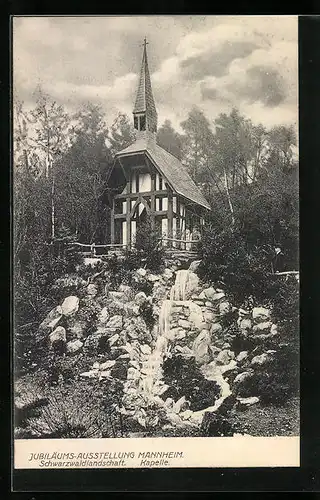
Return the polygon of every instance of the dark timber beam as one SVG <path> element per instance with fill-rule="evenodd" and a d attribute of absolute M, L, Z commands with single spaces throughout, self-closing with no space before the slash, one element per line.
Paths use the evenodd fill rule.
<path fill-rule="evenodd" d="M 140 196 L 152 196 L 152 194 L 155 194 L 155 196 L 160 197 L 167 197 L 168 195 L 168 191 L 166 190 L 160 190 L 162 191 L 157 191 L 154 193 L 151 191 L 134 193 L 130 193 L 129 195 L 130 200 L 135 199 L 136 199 Z M 121 193 L 123 194 L 118 194 L 113 197 L 116 199 L 126 199 L 128 196 L 128 194 L 126 193 Z"/>
<path fill-rule="evenodd" d="M 114 198 L 112 202 L 111 215 L 111 226 L 110 224 L 111 232 L 110 236 L 111 242 L 111 244 L 114 244 L 115 242 L 115 202 Z"/>
<path fill-rule="evenodd" d="M 168 192 L 168 217 L 167 215 L 168 223 L 168 238 L 172 238 L 173 232 L 173 204 L 172 191 Z M 172 242 L 169 242 L 169 246 L 172 246 Z"/>
<path fill-rule="evenodd" d="M 130 214 L 131 210 L 131 202 L 130 198 L 131 188 L 131 175 L 129 175 L 129 177 L 127 181 L 126 190 L 127 197 L 126 198 L 126 234 L 127 246 L 130 247 L 131 245 L 131 218 Z"/>

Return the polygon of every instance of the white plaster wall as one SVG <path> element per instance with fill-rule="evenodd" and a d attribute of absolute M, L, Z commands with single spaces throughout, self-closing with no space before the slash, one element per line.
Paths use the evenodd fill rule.
<path fill-rule="evenodd" d="M 168 210 L 168 199 L 164 197 L 162 200 L 162 210 Z"/>
<path fill-rule="evenodd" d="M 122 239 L 123 245 L 126 245 L 127 243 L 126 226 L 127 225 L 126 221 L 123 221 L 122 224 Z"/>
<path fill-rule="evenodd" d="M 150 173 L 141 173 L 143 174 L 139 174 L 139 192 L 144 192 L 151 191 L 151 177 Z"/>

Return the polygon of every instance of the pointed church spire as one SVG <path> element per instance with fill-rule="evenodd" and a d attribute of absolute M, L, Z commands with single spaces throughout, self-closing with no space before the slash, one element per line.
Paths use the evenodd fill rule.
<path fill-rule="evenodd" d="M 139 131 L 148 130 L 154 133 L 157 131 L 157 114 L 152 91 L 150 75 L 148 65 L 147 53 L 146 46 L 148 43 L 144 37 L 143 50 L 143 54 L 140 75 L 137 93 L 133 112 L 134 118 L 134 128 Z"/>

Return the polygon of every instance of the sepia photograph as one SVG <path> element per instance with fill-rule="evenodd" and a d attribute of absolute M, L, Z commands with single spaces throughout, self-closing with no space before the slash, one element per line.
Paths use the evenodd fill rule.
<path fill-rule="evenodd" d="M 196 456 L 203 459 L 214 441 L 196 438 L 219 438 L 219 450 L 226 444 L 226 461 L 233 465 L 233 442 L 248 450 L 255 438 L 282 438 L 299 438 L 299 265 L 298 16 L 149 16 L 20 16 L 12 18 L 13 235 L 14 351 L 14 440 L 24 451 L 28 467 L 130 467 L 131 458 L 140 467 L 165 467 L 183 460 L 184 452 L 157 438 L 188 438 L 186 447 L 200 442 Z M 118 439 L 112 448 L 55 448 L 60 454 L 40 442 L 83 441 Z M 142 448 L 146 438 L 153 438 L 148 449 Z M 140 444 L 135 452 L 129 443 L 134 441 Z M 292 450 L 294 462 L 300 442 Z"/>

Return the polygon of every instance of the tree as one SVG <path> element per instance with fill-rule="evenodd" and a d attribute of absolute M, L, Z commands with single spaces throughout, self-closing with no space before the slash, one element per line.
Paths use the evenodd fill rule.
<path fill-rule="evenodd" d="M 34 129 L 35 137 L 33 140 L 36 150 L 43 161 L 45 177 L 49 180 L 49 184 L 51 193 L 51 238 L 55 239 L 56 225 L 55 200 L 55 185 L 56 181 L 55 168 L 58 161 L 61 156 L 66 150 L 68 146 L 68 137 L 67 132 L 70 124 L 70 120 L 62 105 L 58 104 L 53 100 L 39 86 L 35 93 L 36 99 L 36 107 L 30 114 Z"/>
<path fill-rule="evenodd" d="M 189 170 L 191 175 L 196 182 L 206 181 L 207 179 L 208 166 L 210 165 L 211 153 L 214 146 L 214 137 L 208 120 L 202 111 L 195 107 L 189 112 L 188 118 L 180 124 L 184 132 L 183 143 L 183 160 Z"/>
<path fill-rule="evenodd" d="M 122 113 L 119 113 L 116 118 L 113 122 L 110 129 L 107 134 L 107 139 L 110 145 L 110 152 L 113 157 L 118 151 L 123 149 L 133 143 L 135 139 L 134 129 L 127 115 Z"/>
<path fill-rule="evenodd" d="M 97 240 L 104 240 L 107 223 L 107 209 L 104 202 L 104 197 L 106 190 L 106 173 L 111 160 L 111 155 L 106 143 L 107 129 L 102 108 L 88 103 L 72 118 L 75 122 L 70 140 L 70 147 L 57 166 L 59 174 L 57 179 L 58 207 L 60 223 L 78 238 L 87 243 Z"/>
<path fill-rule="evenodd" d="M 165 120 L 162 126 L 158 129 L 157 136 L 157 143 L 163 148 L 174 156 L 180 160 L 182 159 L 182 137 L 173 127 L 170 120 Z"/>

